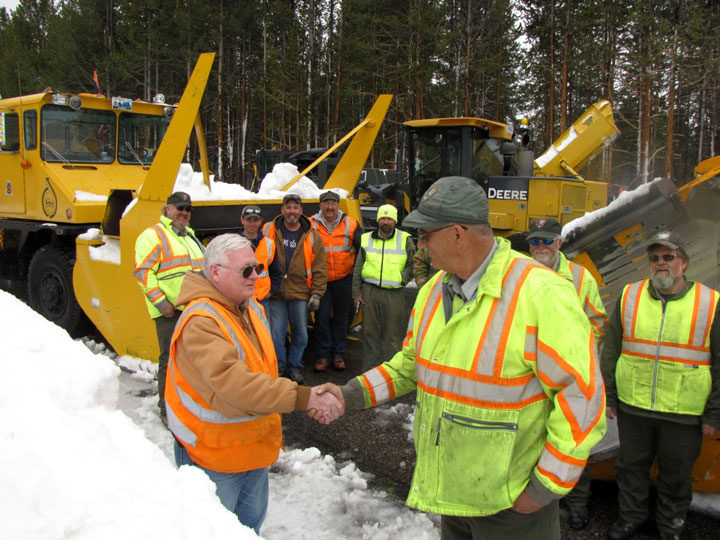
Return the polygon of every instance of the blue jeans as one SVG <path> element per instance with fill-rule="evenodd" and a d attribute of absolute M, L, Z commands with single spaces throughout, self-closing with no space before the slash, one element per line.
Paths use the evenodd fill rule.
<path fill-rule="evenodd" d="M 272 337 L 278 362 L 278 368 L 280 375 L 287 367 L 303 369 L 302 357 L 308 341 L 307 324 L 307 300 L 280 300 L 270 299 L 270 320 Z M 290 345 L 287 351 L 285 345 L 288 321 L 291 329 Z"/>
<path fill-rule="evenodd" d="M 263 468 L 237 473 L 221 473 L 200 466 L 191 459 L 184 446 L 175 439 L 174 446 L 176 466 L 187 465 L 194 466 L 203 470 L 216 485 L 216 494 L 225 508 L 236 514 L 240 523 L 254 530 L 258 535 L 267 512 L 269 496 L 269 468 Z"/>

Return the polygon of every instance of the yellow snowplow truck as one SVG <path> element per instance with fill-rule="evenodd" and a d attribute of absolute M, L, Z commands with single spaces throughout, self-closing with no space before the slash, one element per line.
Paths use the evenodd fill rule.
<path fill-rule="evenodd" d="M 156 334 L 134 275 L 134 244 L 141 231 L 158 221 L 164 205 L 173 188 L 193 129 L 197 140 L 205 186 L 211 188 L 205 142 L 198 113 L 215 54 L 202 53 L 177 106 L 86 94 L 73 95 L 50 91 L 33 95 L 0 100 L 0 178 L 3 188 L 0 197 L 0 280 L 26 283 L 30 304 L 42 315 L 76 335 L 84 330 L 82 323 L 86 315 L 117 353 L 155 360 L 158 354 Z M 380 96 L 365 120 L 342 140 L 348 145 L 325 188 L 351 184 L 359 177 L 390 103 L 391 96 Z M 191 225 L 202 240 L 221 233 L 240 230 L 240 209 L 247 204 L 260 204 L 266 221 L 279 214 L 281 200 L 194 200 Z M 358 201 L 344 198 L 340 206 L 347 214 L 360 217 Z M 305 211 L 314 212 L 319 201 L 304 201 Z"/>

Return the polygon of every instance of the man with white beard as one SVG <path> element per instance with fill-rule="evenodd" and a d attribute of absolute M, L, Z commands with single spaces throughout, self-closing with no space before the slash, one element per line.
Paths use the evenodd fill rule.
<path fill-rule="evenodd" d="M 618 418 L 620 449 L 616 465 L 616 477 L 619 490 L 619 519 L 608 531 L 609 540 L 622 540 L 632 537 L 648 520 L 650 469 L 656 457 L 658 465 L 656 525 L 662 539 L 679 539 L 692 496 L 690 473 L 700 451 L 703 435 L 712 436 L 720 427 L 720 320 L 717 314 L 720 293 L 698 282 L 689 281 L 684 277 L 690 261 L 679 236 L 671 231 L 662 231 L 651 237 L 647 247 L 651 278 L 625 286 L 609 325 L 601 357 L 601 367 L 606 388 L 608 418 Z"/>

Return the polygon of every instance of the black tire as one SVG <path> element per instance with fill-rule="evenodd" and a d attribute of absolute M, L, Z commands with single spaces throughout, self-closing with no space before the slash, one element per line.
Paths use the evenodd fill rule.
<path fill-rule="evenodd" d="M 76 299 L 73 288 L 72 275 L 75 258 L 67 251 L 52 245 L 45 245 L 36 252 L 31 261 L 28 272 L 28 296 L 31 307 L 46 318 L 68 331 L 72 337 L 78 337 L 83 313 Z"/>

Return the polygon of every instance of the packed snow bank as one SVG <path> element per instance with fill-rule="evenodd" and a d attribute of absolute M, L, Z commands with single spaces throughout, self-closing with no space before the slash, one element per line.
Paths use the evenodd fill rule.
<path fill-rule="evenodd" d="M 187 467 L 177 470 L 162 453 L 127 416 L 117 409 L 119 368 L 108 357 L 93 354 L 83 343 L 71 340 L 65 331 L 42 318 L 8 293 L 0 291 L 0 341 L 3 350 L 0 363 L 0 538 L 31 540 L 68 538 L 93 540 L 179 538 L 228 539 L 256 538 L 254 532 L 240 525 L 235 516 L 223 508 L 214 494 L 214 485 L 201 470 Z"/>
<path fill-rule="evenodd" d="M 180 167 L 173 191 L 183 191 L 189 193 L 193 201 L 237 200 L 244 201 L 281 199 L 288 193 L 295 193 L 303 199 L 317 199 L 324 190 L 320 188 L 311 180 L 304 176 L 286 191 L 280 190 L 300 173 L 295 165 L 288 163 L 279 163 L 274 166 L 272 172 L 268 173 L 262 181 L 258 193 L 251 192 L 239 185 L 220 182 L 216 182 L 211 175 L 210 180 L 210 189 L 203 183 L 203 176 L 201 172 L 194 172 L 190 164 L 184 163 Z M 342 198 L 347 198 L 347 191 L 339 188 L 333 190 Z"/>

